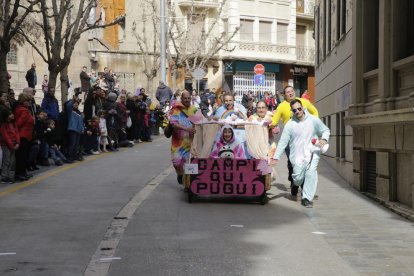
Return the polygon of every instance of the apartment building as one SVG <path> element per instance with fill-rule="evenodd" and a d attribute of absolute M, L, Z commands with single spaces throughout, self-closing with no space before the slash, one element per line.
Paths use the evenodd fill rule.
<path fill-rule="evenodd" d="M 268 1 L 226 0 L 222 14 L 218 14 L 223 1 L 215 0 L 172 0 L 167 2 L 167 7 L 174 8 L 175 20 L 181 22 L 183 26 L 191 26 L 191 34 L 194 39 L 202 32 L 206 31 L 213 22 L 217 21 L 212 37 L 223 32 L 230 36 L 237 27 L 239 30 L 230 42 L 227 48 L 235 50 L 229 52 L 222 50 L 212 57 L 205 67 L 206 75 L 199 83 L 200 89 L 211 88 L 220 88 L 241 93 L 248 90 L 258 91 L 282 91 L 285 85 L 293 85 L 300 94 L 307 88 L 313 98 L 314 76 L 313 66 L 315 53 L 313 36 L 314 20 L 314 2 L 310 0 L 284 0 Z M 127 14 L 125 22 L 122 26 L 115 26 L 104 31 L 97 30 L 90 34 L 89 53 L 93 67 L 100 71 L 105 66 L 113 67 L 116 72 L 121 73 L 121 81 L 123 86 L 132 87 L 138 84 L 145 85 L 147 79 L 142 74 L 143 61 L 136 40 L 131 31 L 134 21 L 139 25 L 142 20 L 142 5 L 133 0 L 103 0 L 101 8 L 108 19 L 115 17 L 123 12 Z M 259 85 L 255 85 L 253 68 L 257 63 L 265 66 L 265 82 Z M 178 88 L 196 88 L 193 79 L 183 71 L 176 84 Z M 193 11 L 199 10 L 202 17 L 195 20 L 188 15 L 198 13 Z M 172 12 L 167 10 L 167 22 L 171 22 Z M 168 71 L 169 84 L 171 85 L 171 71 Z M 169 47 L 174 56 L 174 50 L 170 41 Z M 204 50 L 208 50 L 209 41 L 207 41 Z M 189 38 L 187 48 L 192 43 Z"/>
<path fill-rule="evenodd" d="M 321 116 L 332 129 L 331 148 L 326 158 L 344 177 L 354 187 L 392 206 L 397 210 L 412 209 L 414 205 L 414 144 L 412 143 L 414 131 L 414 2 L 409 0 L 391 1 L 387 0 L 345 1 L 334 1 L 320 0 L 316 4 L 315 14 L 317 45 L 316 78 L 317 102 Z"/>

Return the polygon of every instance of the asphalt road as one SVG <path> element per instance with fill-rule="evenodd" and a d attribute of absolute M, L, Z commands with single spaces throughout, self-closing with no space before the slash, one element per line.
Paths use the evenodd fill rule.
<path fill-rule="evenodd" d="M 86 161 L 48 170 L 26 183 L 18 183 L 0 189 L 0 275 L 258 275 L 414 275 L 414 231 L 412 223 L 384 209 L 348 187 L 322 161 L 319 191 L 320 197 L 312 210 L 304 208 L 289 196 L 284 165 L 279 168 L 279 178 L 275 181 L 269 194 L 270 202 L 266 205 L 242 202 L 200 201 L 188 204 L 186 195 L 176 182 L 175 173 L 171 172 L 168 140 L 161 138 L 151 143 L 139 144 L 133 148 L 114 153 L 90 157 Z"/>

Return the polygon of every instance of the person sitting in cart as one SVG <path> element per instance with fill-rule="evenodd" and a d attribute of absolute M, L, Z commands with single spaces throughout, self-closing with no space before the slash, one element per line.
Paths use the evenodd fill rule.
<path fill-rule="evenodd" d="M 242 143 L 237 139 L 236 140 L 235 134 L 233 128 L 229 125 L 224 125 L 221 129 L 219 138 L 218 138 L 213 147 L 213 149 L 210 155 L 211 158 L 215 158 L 246 159 L 245 151 Z"/>
<path fill-rule="evenodd" d="M 215 114 L 214 115 L 214 119 L 225 119 L 229 117 L 230 115 L 233 120 L 234 120 L 238 118 L 241 119 L 246 119 L 247 117 L 247 112 L 244 106 L 234 101 L 234 95 L 230 93 L 226 93 L 224 96 L 224 104 L 216 110 Z"/>

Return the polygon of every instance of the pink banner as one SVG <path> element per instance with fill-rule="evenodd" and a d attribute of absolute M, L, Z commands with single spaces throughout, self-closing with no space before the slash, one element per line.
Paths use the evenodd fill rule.
<path fill-rule="evenodd" d="M 261 160 L 253 159 L 248 160 L 244 159 L 212 159 L 193 159 L 191 162 L 198 165 L 198 174 L 194 175 L 191 175 L 191 184 L 190 188 L 192 193 L 202 196 L 205 195 L 230 196 L 249 196 L 254 197 L 263 195 L 265 192 L 265 185 L 266 177 L 260 169 L 259 166 Z"/>

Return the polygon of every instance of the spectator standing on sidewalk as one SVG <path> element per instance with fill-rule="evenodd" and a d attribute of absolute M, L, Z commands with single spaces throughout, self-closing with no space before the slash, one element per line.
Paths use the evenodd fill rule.
<path fill-rule="evenodd" d="M 11 110 L 5 109 L 0 111 L 1 120 L 0 131 L 0 141 L 2 152 L 1 180 L 1 184 L 10 184 L 14 182 L 15 158 L 15 153 L 18 149 L 20 144 L 20 137 L 16 126 L 14 120 L 14 116 Z"/>
<path fill-rule="evenodd" d="M 90 81 L 91 77 L 90 76 L 87 72 L 87 67 L 85 66 L 84 65 L 80 74 L 81 88 L 81 92 L 85 93 L 84 95 L 86 96 L 90 89 Z"/>
<path fill-rule="evenodd" d="M 302 104 L 301 100 L 295 99 L 290 102 L 291 109 L 293 114 L 292 119 L 290 119 L 284 127 L 274 158 L 276 162 L 278 161 L 288 145 L 290 149 L 289 158 L 293 168 L 292 178 L 293 184 L 297 187 L 303 185 L 303 192 L 301 202 L 303 206 L 310 208 L 313 206 L 313 199 L 315 195 L 318 181 L 317 168 L 320 157 L 320 151 L 313 151 L 312 140 L 321 137 L 317 144 L 322 149 L 328 142 L 330 134 L 330 130 L 319 118 L 308 113 Z"/>
<path fill-rule="evenodd" d="M 168 101 L 172 99 L 173 94 L 171 90 L 168 86 L 165 85 L 163 81 L 159 81 L 159 85 L 156 91 L 156 98 L 159 102 L 162 108 L 163 107 L 164 107 L 166 101 L 168 100 Z"/>
<path fill-rule="evenodd" d="M 16 152 L 16 172 L 15 179 L 22 181 L 29 179 L 32 176 L 27 173 L 26 169 L 27 165 L 27 159 L 29 155 L 30 146 L 30 142 L 32 139 L 34 124 L 34 118 L 31 114 L 29 108 L 31 104 L 32 98 L 29 94 L 21 93 L 18 97 L 18 104 L 14 113 L 17 128 L 19 133 L 20 139 L 20 144 L 18 149 Z"/>
<path fill-rule="evenodd" d="M 34 62 L 31 66 L 31 69 L 28 70 L 25 77 L 29 87 L 34 89 L 37 84 L 36 64 Z"/>
<path fill-rule="evenodd" d="M 45 74 L 44 77 L 42 84 L 42 91 L 45 95 L 47 93 L 49 89 L 48 84 L 49 86 L 48 75 Z"/>
<path fill-rule="evenodd" d="M 48 92 L 46 92 L 41 104 L 41 109 L 45 111 L 47 114 L 48 119 L 51 119 L 57 122 L 59 115 L 59 106 L 58 101 L 55 97 L 55 88 L 51 87 Z"/>

